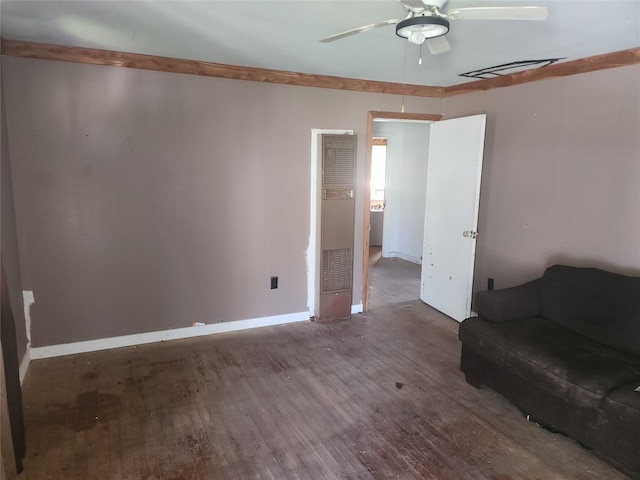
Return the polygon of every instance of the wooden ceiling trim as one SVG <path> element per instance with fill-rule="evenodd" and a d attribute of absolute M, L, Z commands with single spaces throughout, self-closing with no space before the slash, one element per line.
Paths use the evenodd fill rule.
<path fill-rule="evenodd" d="M 489 79 L 475 81 L 447 87 L 424 86 L 375 81 L 247 67 L 130 53 L 2 39 L 2 54 L 9 56 L 110 66 L 114 66 L 242 80 L 354 91 L 424 97 L 441 98 L 522 84 L 540 80 L 567 76 L 640 63 L 640 47 L 556 64 Z"/>
<path fill-rule="evenodd" d="M 497 77 L 490 79 L 474 81 L 445 88 L 445 97 L 483 91 L 522 84 L 541 80 L 555 78 L 636 64 L 640 62 L 640 48 L 630 49 L 556 64 Z"/>
<path fill-rule="evenodd" d="M 245 67 L 139 54 L 20 41 L 3 40 L 3 54 L 9 56 L 90 64 L 134 68 L 167 72 L 199 75 L 231 79 L 323 88 L 413 96 L 442 98 L 445 88 L 415 85 L 405 85 L 396 83 L 364 80 L 249 67 Z"/>
<path fill-rule="evenodd" d="M 443 118 L 443 114 L 427 114 L 417 113 L 395 112 L 371 111 L 369 113 L 373 119 L 391 119 L 404 120 L 427 121 L 438 121 Z"/>

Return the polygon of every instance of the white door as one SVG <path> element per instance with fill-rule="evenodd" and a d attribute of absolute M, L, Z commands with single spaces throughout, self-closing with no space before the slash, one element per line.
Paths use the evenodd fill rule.
<path fill-rule="evenodd" d="M 484 145 L 486 114 L 435 122 L 431 126 L 429 149 L 426 197 L 425 229 L 423 251 L 420 298 L 426 303 L 458 321 L 462 321 L 470 315 L 477 228 L 478 209 Z"/>

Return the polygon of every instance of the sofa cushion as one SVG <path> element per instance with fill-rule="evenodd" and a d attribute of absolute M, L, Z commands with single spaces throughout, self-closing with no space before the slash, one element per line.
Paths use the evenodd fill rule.
<path fill-rule="evenodd" d="M 535 317 L 498 323 L 493 323 L 479 317 L 466 319 L 460 326 L 459 333 L 460 340 L 467 346 L 492 361 L 501 365 L 547 391 L 579 407 L 598 407 L 607 393 L 616 387 L 640 377 L 640 358 L 608 347 L 541 317 Z"/>
<path fill-rule="evenodd" d="M 609 393 L 603 402 L 603 408 L 609 420 L 625 426 L 629 429 L 638 432 L 638 445 L 640 449 L 640 391 L 635 390 L 640 387 L 640 377 L 633 382 L 618 388 Z"/>
<path fill-rule="evenodd" d="M 581 268 L 559 265 L 555 265 L 545 270 L 540 287 L 540 300 L 542 316 L 601 343 L 606 344 L 630 353 L 640 356 L 640 277 L 630 277 L 592 268 Z"/>
<path fill-rule="evenodd" d="M 610 459 L 633 478 L 640 478 L 640 393 L 633 390 L 640 385 L 640 378 L 635 381 L 618 388 L 611 392 L 603 402 L 603 421 L 595 433 L 591 447 L 597 452 Z"/>

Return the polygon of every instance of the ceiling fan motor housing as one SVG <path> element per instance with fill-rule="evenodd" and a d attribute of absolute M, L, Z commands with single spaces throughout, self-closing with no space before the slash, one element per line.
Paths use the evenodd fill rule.
<path fill-rule="evenodd" d="M 421 15 L 406 19 L 398 23 L 396 27 L 396 33 L 399 37 L 407 39 L 412 43 L 420 45 L 427 39 L 441 36 L 446 34 L 449 30 L 449 21 L 445 18 L 427 15 Z"/>

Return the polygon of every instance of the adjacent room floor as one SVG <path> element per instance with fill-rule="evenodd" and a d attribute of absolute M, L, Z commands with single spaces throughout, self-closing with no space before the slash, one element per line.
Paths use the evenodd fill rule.
<path fill-rule="evenodd" d="M 28 450 L 23 479 L 323 479 L 620 479 L 627 478 L 569 439 L 547 431 L 525 420 L 519 411 L 492 391 L 468 386 L 458 368 L 460 348 L 457 338 L 458 324 L 418 300 L 420 267 L 401 260 L 372 258 L 370 274 L 370 311 L 343 322 L 320 324 L 310 322 L 36 361 L 31 364 L 24 386 Z"/>

